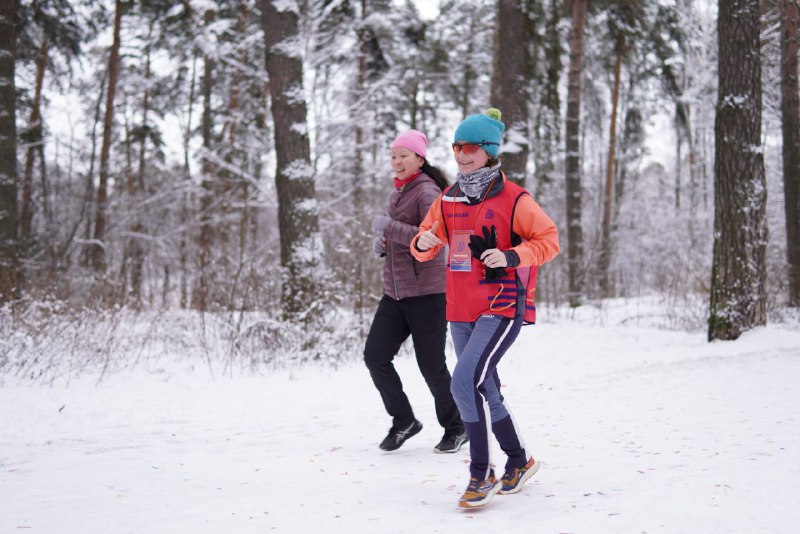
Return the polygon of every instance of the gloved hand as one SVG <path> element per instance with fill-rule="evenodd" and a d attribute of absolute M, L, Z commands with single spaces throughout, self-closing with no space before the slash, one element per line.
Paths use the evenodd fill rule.
<path fill-rule="evenodd" d="M 504 278 L 507 274 L 505 267 L 507 263 L 503 252 L 497 249 L 497 232 L 496 228 L 493 224 L 490 229 L 484 225 L 482 228 L 483 237 L 471 234 L 469 246 L 473 256 L 486 265 L 485 272 L 485 278 L 490 281 Z M 496 265 L 490 268 L 489 265 Z"/>
<path fill-rule="evenodd" d="M 383 236 L 386 227 L 392 219 L 389 216 L 384 214 L 375 216 L 372 221 L 372 230 L 375 235 L 379 236 Z"/>
<path fill-rule="evenodd" d="M 472 252 L 472 256 L 480 260 L 484 251 L 491 248 L 496 248 L 497 244 L 496 226 L 492 225 L 491 230 L 484 225 L 482 228 L 483 238 L 476 235 L 470 235 L 470 242 L 468 246 Z"/>
<path fill-rule="evenodd" d="M 373 243 L 373 250 L 377 257 L 382 257 L 386 255 L 385 238 L 380 236 L 374 238 Z"/>

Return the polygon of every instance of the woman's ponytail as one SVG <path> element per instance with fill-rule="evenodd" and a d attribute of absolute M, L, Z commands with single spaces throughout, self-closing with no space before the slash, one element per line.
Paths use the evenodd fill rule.
<path fill-rule="evenodd" d="M 439 188 L 443 191 L 449 186 L 446 176 L 443 171 L 438 168 L 433 166 L 425 159 L 421 169 L 422 172 L 433 179 Z"/>

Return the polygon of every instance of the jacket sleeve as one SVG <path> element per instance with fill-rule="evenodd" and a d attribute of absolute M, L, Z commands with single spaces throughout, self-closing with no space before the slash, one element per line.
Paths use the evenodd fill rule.
<path fill-rule="evenodd" d="M 409 247 L 411 241 L 418 231 L 418 227 L 396 220 L 391 220 L 387 225 L 383 235 L 390 241 L 399 243 Z"/>
<path fill-rule="evenodd" d="M 520 259 L 519 267 L 523 267 L 535 265 L 541 265 L 553 259 L 560 252 L 557 226 L 528 193 L 519 198 L 516 208 L 513 223 L 514 232 L 521 236 L 524 242 L 510 249 L 517 253 Z"/>
<path fill-rule="evenodd" d="M 444 245 L 448 243 L 444 226 L 444 222 L 441 216 L 441 209 L 442 195 L 440 194 L 432 203 L 419 227 L 419 231 L 415 237 L 411 240 L 410 250 L 413 256 L 419 261 L 427 261 L 433 259 L 443 246 L 435 246 L 425 251 L 421 251 L 416 248 L 416 243 L 419 238 L 420 234 L 432 228 L 433 224 L 438 221 L 438 225 L 436 234 Z"/>
<path fill-rule="evenodd" d="M 412 239 L 416 236 L 419 231 L 419 226 L 409 224 L 396 220 L 391 220 L 387 226 L 384 235 L 388 240 L 402 244 L 409 248 Z M 429 188 L 427 183 L 420 185 L 423 189 L 417 200 L 418 208 L 418 221 L 422 221 L 427 213 L 430 207 L 439 195 L 439 189 L 431 182 Z"/>

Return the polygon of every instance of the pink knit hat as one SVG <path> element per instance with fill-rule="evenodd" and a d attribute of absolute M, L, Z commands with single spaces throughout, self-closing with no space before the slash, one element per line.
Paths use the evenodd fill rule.
<path fill-rule="evenodd" d="M 423 132 L 413 129 L 409 129 L 396 137 L 391 146 L 391 148 L 401 147 L 409 149 L 419 156 L 425 158 L 426 156 L 426 148 L 428 144 L 428 140 Z"/>

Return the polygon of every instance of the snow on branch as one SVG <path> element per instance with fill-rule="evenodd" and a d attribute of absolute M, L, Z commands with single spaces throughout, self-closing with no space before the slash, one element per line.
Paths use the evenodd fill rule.
<path fill-rule="evenodd" d="M 304 43 L 299 36 L 292 36 L 276 44 L 272 47 L 271 52 L 291 58 L 303 58 L 305 47 Z"/>
<path fill-rule="evenodd" d="M 739 108 L 743 107 L 751 100 L 752 96 L 747 94 L 742 95 L 738 95 L 728 94 L 730 95 L 725 95 L 720 103 L 720 108 L 730 107 L 733 108 Z"/>
<path fill-rule="evenodd" d="M 501 148 L 501 151 L 506 154 L 512 154 L 521 152 L 528 144 L 527 137 L 522 132 L 522 127 L 515 124 L 513 124 L 506 130 L 505 141 Z"/>
<path fill-rule="evenodd" d="M 300 10 L 298 2 L 295 0 L 273 0 L 272 4 L 276 11 L 280 13 L 283 12 L 291 12 L 300 15 Z"/>
<path fill-rule="evenodd" d="M 283 170 L 282 174 L 290 180 L 303 180 L 311 178 L 313 175 L 313 169 L 309 163 L 302 159 L 296 159 L 287 165 Z"/>

